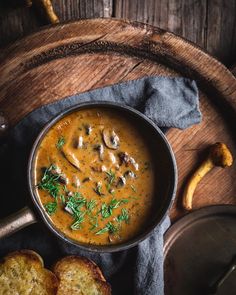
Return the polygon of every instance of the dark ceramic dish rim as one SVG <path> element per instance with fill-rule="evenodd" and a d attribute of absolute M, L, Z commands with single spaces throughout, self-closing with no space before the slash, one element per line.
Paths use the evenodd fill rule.
<path fill-rule="evenodd" d="M 56 116 L 46 124 L 38 135 L 31 150 L 28 163 L 27 176 L 28 186 L 33 203 L 36 207 L 39 214 L 42 219 L 51 232 L 64 241 L 69 243 L 83 250 L 101 253 L 109 252 L 110 253 L 125 250 L 135 246 L 147 238 L 157 226 L 161 224 L 172 204 L 176 193 L 177 185 L 177 167 L 175 157 L 171 147 L 167 139 L 158 126 L 143 114 L 135 109 L 126 105 L 123 105 L 116 103 L 104 101 L 97 101 L 95 102 L 87 102 L 79 103 L 66 109 Z M 77 110 L 89 108 L 100 108 L 98 107 L 111 108 L 121 111 L 124 110 L 139 120 L 144 121 L 154 129 L 165 145 L 169 154 L 172 165 L 169 169 L 172 171 L 170 192 L 167 199 L 165 206 L 163 206 L 159 212 L 158 216 L 154 218 L 155 221 L 143 232 L 134 238 L 123 243 L 111 245 L 96 245 L 80 243 L 68 237 L 53 226 L 44 210 L 40 204 L 33 188 L 33 165 L 35 156 L 37 152 L 37 149 L 42 140 L 51 127 L 64 117 Z"/>

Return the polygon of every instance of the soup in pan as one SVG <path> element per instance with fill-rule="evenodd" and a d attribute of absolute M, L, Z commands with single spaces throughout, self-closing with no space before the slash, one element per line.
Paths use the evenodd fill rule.
<path fill-rule="evenodd" d="M 76 111 L 59 120 L 47 133 L 38 147 L 35 163 L 35 177 L 36 191 L 40 201 L 55 228 L 59 230 L 70 238 L 82 243 L 98 245 L 117 244 L 128 240 L 136 236 L 147 224 L 152 209 L 154 194 L 154 167 L 150 149 L 144 135 L 129 117 L 121 116 L 121 112 L 104 108 L 91 108 Z"/>

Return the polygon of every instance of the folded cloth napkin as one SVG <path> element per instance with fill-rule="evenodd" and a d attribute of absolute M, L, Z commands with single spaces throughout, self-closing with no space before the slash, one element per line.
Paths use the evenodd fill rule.
<path fill-rule="evenodd" d="M 2 200 L 0 211 L 0 218 L 23 207 L 31 202 L 27 189 L 26 173 L 28 156 L 34 140 L 43 126 L 56 115 L 66 108 L 86 101 L 111 101 L 131 106 L 139 110 L 161 127 L 175 127 L 183 129 L 201 121 L 201 114 L 199 110 L 198 91 L 195 82 L 186 78 L 146 77 L 141 79 L 118 84 L 69 97 L 52 104 L 46 105 L 30 113 L 13 128 L 4 143 L 0 147 L 0 157 L 1 169 L 0 173 Z M 107 253 L 101 254 L 83 251 L 57 238 L 45 227 L 43 223 L 35 224 L 9 237 L 2 239 L 0 243 L 0 257 L 11 251 L 26 248 L 38 251 L 44 258 L 48 267 L 57 259 L 65 255 L 75 254 L 83 255 L 92 259 L 102 268 L 105 276 L 112 285 L 113 294 L 121 294 L 160 295 L 164 294 L 163 271 L 163 235 L 169 225 L 169 220 L 167 216 L 161 225 L 156 228 L 150 237 L 131 249 L 111 254 Z"/>

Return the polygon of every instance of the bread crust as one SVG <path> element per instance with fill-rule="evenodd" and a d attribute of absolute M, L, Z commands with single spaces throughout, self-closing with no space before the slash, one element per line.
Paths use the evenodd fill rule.
<path fill-rule="evenodd" d="M 1 262 L 3 261 L 3 262 L 12 258 L 16 258 L 23 257 L 27 258 L 28 260 L 39 265 L 39 266 L 44 267 L 44 263 L 42 258 L 39 254 L 32 250 L 24 249 L 22 250 L 20 250 L 12 252 L 8 254 L 3 258 Z"/>
<path fill-rule="evenodd" d="M 58 277 L 59 281 L 58 295 L 63 295 L 68 293 L 65 292 L 70 292 L 70 295 L 78 295 L 82 294 L 87 295 L 93 294 L 85 287 L 89 284 L 89 285 L 93 284 L 94 289 L 96 289 L 97 294 L 106 295 L 111 295 L 111 289 L 110 285 L 106 281 L 100 269 L 94 262 L 87 258 L 80 256 L 68 256 L 61 259 L 54 265 L 53 270 L 57 277 Z M 81 283 L 80 279 L 82 271 L 88 277 L 87 282 Z M 80 289 L 77 290 L 71 286 L 70 290 L 70 284 L 75 286 L 78 282 L 80 285 Z M 73 271 L 73 278 L 68 279 L 68 275 Z M 78 278 L 75 282 L 74 277 Z"/>
<path fill-rule="evenodd" d="M 55 295 L 57 292 L 58 284 L 58 280 L 56 276 L 50 271 L 44 268 L 43 260 L 39 254 L 31 250 L 21 250 L 10 253 L 3 258 L 0 264 L 0 294 L 14 294 L 29 295 L 27 294 L 36 295 Z"/>

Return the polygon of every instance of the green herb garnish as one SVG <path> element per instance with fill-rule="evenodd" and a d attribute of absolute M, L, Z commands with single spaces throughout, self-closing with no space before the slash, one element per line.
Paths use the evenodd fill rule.
<path fill-rule="evenodd" d="M 85 222 L 84 221 L 84 218 L 85 212 L 77 212 L 76 217 L 76 218 L 75 222 L 71 225 L 71 229 L 74 230 L 82 229 L 81 228 L 81 223 Z"/>
<path fill-rule="evenodd" d="M 121 203 L 121 199 L 119 202 L 118 200 L 113 198 L 110 203 L 109 206 L 112 210 L 113 209 L 118 208 Z"/>
<path fill-rule="evenodd" d="M 69 191 L 67 188 L 65 184 L 63 187 L 63 189 L 67 194 Z"/>
<path fill-rule="evenodd" d="M 100 211 L 103 218 L 107 218 L 109 217 L 113 214 L 113 210 L 117 208 L 124 203 L 127 203 L 128 201 L 127 199 L 123 199 L 119 200 L 113 198 L 109 204 L 103 203 Z"/>
<path fill-rule="evenodd" d="M 78 192 L 76 192 L 69 196 L 67 203 L 66 201 L 66 207 L 70 209 L 73 214 L 76 219 L 78 214 L 79 217 L 81 212 L 80 210 L 82 206 L 83 207 L 87 202 L 85 198 Z"/>
<path fill-rule="evenodd" d="M 117 221 L 120 222 L 125 221 L 126 224 L 127 222 L 128 224 L 129 218 L 128 210 L 124 208 L 122 208 L 121 213 L 121 214 L 117 216 Z"/>
<path fill-rule="evenodd" d="M 115 178 L 115 174 L 116 173 L 112 172 L 112 170 L 108 170 L 110 171 L 106 172 L 108 182 L 110 185 L 114 182 Z"/>
<path fill-rule="evenodd" d="M 89 200 L 91 201 L 87 201 L 86 206 L 87 210 L 90 212 L 95 208 L 96 204 L 96 200 Z"/>
<path fill-rule="evenodd" d="M 134 185 L 131 185 L 131 190 L 132 188 L 133 192 L 137 192 L 137 191 Z"/>
<path fill-rule="evenodd" d="M 71 225 L 71 229 L 73 230 L 77 230 L 81 228 L 81 223 L 84 222 L 84 215 L 86 214 L 86 210 L 82 211 L 81 212 L 81 208 L 87 204 L 87 200 L 78 192 L 74 192 L 71 196 L 69 196 L 68 200 L 66 203 L 66 205 L 65 210 L 72 214 L 74 219 L 74 223 Z"/>
<path fill-rule="evenodd" d="M 110 207 L 111 205 L 112 209 L 116 209 L 117 208 L 121 205 L 129 202 L 129 201 L 128 199 L 124 199 L 118 200 L 113 198 L 110 203 Z"/>
<path fill-rule="evenodd" d="M 55 202 L 49 202 L 45 204 L 44 205 L 44 206 L 46 210 L 49 215 L 52 215 L 56 212 L 57 208 L 57 202 L 53 201 Z"/>
<path fill-rule="evenodd" d="M 60 181 L 59 183 L 60 174 L 53 174 L 51 171 L 56 169 L 55 165 L 50 165 L 49 167 L 45 169 L 43 176 L 40 183 L 38 184 L 38 188 L 46 191 L 53 197 L 56 199 L 58 196 L 58 195 L 60 188 Z"/>
<path fill-rule="evenodd" d="M 108 222 L 106 226 L 98 231 L 97 233 L 96 231 L 96 235 L 104 234 L 104 233 L 108 232 L 112 234 L 118 231 L 118 227 L 111 222 Z"/>
<path fill-rule="evenodd" d="M 103 205 L 102 203 L 101 210 L 101 214 L 103 218 L 107 218 L 111 216 L 112 214 L 112 210 L 113 210 L 111 206 L 104 203 Z"/>
<path fill-rule="evenodd" d="M 109 231 L 108 227 L 103 227 L 105 228 L 101 229 L 97 232 L 96 231 L 96 235 L 104 234 L 105 233 Z"/>
<path fill-rule="evenodd" d="M 108 192 L 112 194 L 111 191 L 111 187 L 115 180 L 115 174 L 111 169 L 107 172 L 106 173 L 106 177 L 108 184 L 107 182 L 106 187 L 108 191 Z"/>
<path fill-rule="evenodd" d="M 64 204 L 66 203 L 65 200 L 65 196 L 64 195 L 60 195 L 61 202 Z"/>
<path fill-rule="evenodd" d="M 98 217 L 96 216 L 91 216 L 90 219 L 90 224 L 92 225 L 89 230 L 92 231 L 96 228 L 98 227 Z"/>
<path fill-rule="evenodd" d="M 65 139 L 62 135 L 58 140 L 58 142 L 56 144 L 57 149 L 61 149 L 62 147 L 65 143 Z"/>

